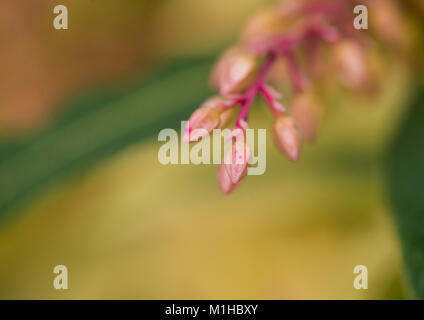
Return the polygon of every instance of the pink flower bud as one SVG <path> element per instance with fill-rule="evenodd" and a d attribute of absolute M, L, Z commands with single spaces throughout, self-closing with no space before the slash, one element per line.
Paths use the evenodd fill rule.
<path fill-rule="evenodd" d="M 221 129 L 225 127 L 230 121 L 233 118 L 235 109 L 227 109 L 222 112 L 220 116 L 220 123 L 219 128 Z"/>
<path fill-rule="evenodd" d="M 291 117 L 285 116 L 279 116 L 275 121 L 273 127 L 273 135 L 274 141 L 278 149 L 288 158 L 293 161 L 297 161 L 299 157 L 301 146 L 301 139 L 300 137 L 294 121 Z"/>
<path fill-rule="evenodd" d="M 219 127 L 220 123 L 220 113 L 218 109 L 213 107 L 207 106 L 202 106 L 193 113 L 189 120 L 186 128 L 184 134 L 183 138 L 184 142 L 188 143 L 197 141 L 204 136 L 209 134 L 212 130 Z"/>
<path fill-rule="evenodd" d="M 231 97 L 225 98 L 221 96 L 215 96 L 210 98 L 203 103 L 202 107 L 216 108 L 219 111 L 220 115 L 220 123 L 218 127 L 217 128 L 221 129 L 225 127 L 234 115 L 234 109 L 230 108 L 234 103 L 234 100 L 236 100 L 240 97 Z"/>
<path fill-rule="evenodd" d="M 255 78 L 257 67 L 257 59 L 253 55 L 240 51 L 242 52 L 233 53 L 225 57 L 223 63 L 218 65 L 215 77 L 219 77 L 219 86 L 221 94 L 227 96 L 233 94 L 241 93 L 249 87 L 253 82 Z"/>
<path fill-rule="evenodd" d="M 248 166 L 248 162 L 250 158 L 250 150 L 246 143 L 245 138 L 245 132 L 241 129 L 233 129 L 232 132 L 232 141 L 231 150 L 228 151 L 224 157 L 224 162 L 226 170 L 233 184 L 237 183 L 242 179 L 245 172 Z"/>
<path fill-rule="evenodd" d="M 286 19 L 295 17 L 303 13 L 304 9 L 305 9 L 306 5 L 303 1 L 280 1 L 278 4 L 277 9 L 282 17 Z"/>
<path fill-rule="evenodd" d="M 294 98 L 291 108 L 291 114 L 295 121 L 305 141 L 311 142 L 315 140 L 318 134 L 319 129 L 321 125 L 323 111 L 320 104 L 316 100 L 314 97 L 309 94 L 300 94 Z"/>
<path fill-rule="evenodd" d="M 202 107 L 214 108 L 218 110 L 222 109 L 226 100 L 225 98 L 218 95 L 211 97 L 204 102 L 203 101 Z"/>
<path fill-rule="evenodd" d="M 278 11 L 273 8 L 271 9 L 266 9 L 255 14 L 247 23 L 244 29 L 242 36 L 243 43 L 250 49 L 250 51 L 258 55 L 266 53 L 269 50 L 274 38 L 283 32 L 286 26 L 285 20 Z"/>
<path fill-rule="evenodd" d="M 219 185 L 222 193 L 226 195 L 232 192 L 233 184 L 225 167 L 225 164 L 221 164 L 218 169 L 218 173 L 217 176 Z"/>
<path fill-rule="evenodd" d="M 407 45 L 408 37 L 408 32 L 404 29 L 406 29 L 399 6 L 394 0 L 374 0 L 369 3 L 370 14 L 373 18 L 370 21 L 371 26 L 379 37 L 397 50 L 402 49 Z"/>
<path fill-rule="evenodd" d="M 343 40 L 336 44 L 334 48 L 335 61 L 336 65 L 336 70 L 339 80 L 346 86 L 350 88 L 358 88 L 362 87 L 367 80 L 367 68 L 366 57 L 363 49 L 360 44 L 352 40 Z"/>
<path fill-rule="evenodd" d="M 242 178 L 238 183 L 234 184 L 231 179 L 226 168 L 225 164 L 221 164 L 218 169 L 218 171 L 217 176 L 220 189 L 223 194 L 226 195 L 230 194 L 232 192 L 238 187 L 242 180 L 247 174 L 247 168 L 244 172 Z"/>
<path fill-rule="evenodd" d="M 212 69 L 210 83 L 211 81 L 211 86 L 215 89 L 219 89 L 220 85 L 220 80 L 225 70 L 227 69 L 229 62 L 232 58 L 233 57 L 238 54 L 243 53 L 243 49 L 241 47 L 235 46 L 228 49 L 223 53 L 221 55 L 217 61 Z"/>

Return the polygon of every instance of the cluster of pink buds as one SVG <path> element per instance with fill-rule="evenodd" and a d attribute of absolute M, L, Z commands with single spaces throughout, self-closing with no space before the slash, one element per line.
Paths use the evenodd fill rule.
<path fill-rule="evenodd" d="M 215 129 L 225 127 L 231 119 L 238 106 L 239 111 L 229 138 L 232 147 L 224 157 L 218 171 L 218 179 L 221 190 L 224 194 L 232 193 L 246 175 L 250 153 L 246 140 L 246 133 L 249 111 L 256 97 L 260 95 L 267 104 L 274 118 L 272 129 L 274 142 L 280 152 L 293 162 L 298 161 L 303 141 L 310 142 L 315 140 L 320 127 L 323 111 L 313 91 L 312 83 L 322 71 L 323 60 L 331 60 L 336 69 L 336 75 L 342 84 L 350 88 L 360 89 L 368 85 L 368 72 L 366 52 L 367 40 L 365 33 L 357 30 L 353 27 L 353 6 L 358 2 L 353 0 L 300 0 L 296 1 L 284 1 L 275 8 L 258 14 L 247 25 L 239 44 L 227 50 L 219 59 L 212 72 L 211 79 L 212 85 L 219 90 L 219 95 L 212 97 L 193 113 L 184 133 L 184 142 L 195 142 L 209 134 Z M 286 72 L 281 76 L 287 75 L 290 82 L 291 99 L 286 110 L 281 101 L 283 95 L 268 83 L 272 75 L 282 63 Z M 332 56 L 327 55 L 324 47 L 328 47 Z M 301 68 L 301 61 L 306 66 Z"/>

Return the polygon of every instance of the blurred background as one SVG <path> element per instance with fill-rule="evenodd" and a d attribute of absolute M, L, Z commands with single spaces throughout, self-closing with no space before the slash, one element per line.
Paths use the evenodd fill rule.
<path fill-rule="evenodd" d="M 404 114 L 411 81 L 409 65 L 400 59 L 388 60 L 378 96 L 362 97 L 333 86 L 325 91 L 327 115 L 317 143 L 305 147 L 299 164 L 291 164 L 277 152 L 269 139 L 266 175 L 249 177 L 235 193 L 227 197 L 222 196 L 216 182 L 216 166 L 161 166 L 157 159 L 159 130 L 169 126 L 178 127 L 207 95 L 208 73 L 219 51 L 236 41 L 245 22 L 256 10 L 275 2 L 260 0 L 150 0 L 131 1 L 93 0 L 17 1 L 8 0 L 0 2 L 0 130 L 0 172 L 1 198 L 0 213 L 0 299 L 371 299 L 410 298 L 410 289 L 406 283 L 399 242 L 385 194 L 382 164 L 389 143 Z M 69 30 L 55 30 L 53 8 L 59 4 L 67 5 L 69 15 Z M 67 266 L 69 274 L 69 290 L 55 290 L 53 268 L 60 264 Z M 367 265 L 369 274 L 369 290 L 354 290 L 355 265 Z M 253 110 L 251 128 L 268 127 L 271 119 L 259 102 Z M 162 121 L 161 104 L 170 110 L 181 103 L 187 103 L 178 115 Z M 153 75 L 156 82 L 145 90 L 142 84 Z M 177 60 L 185 61 L 170 71 L 162 70 Z M 184 86 L 172 76 L 187 79 Z M 196 67 L 184 67 L 196 60 Z"/>

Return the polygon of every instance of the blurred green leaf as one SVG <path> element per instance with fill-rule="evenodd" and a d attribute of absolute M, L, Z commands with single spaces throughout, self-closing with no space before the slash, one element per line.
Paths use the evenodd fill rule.
<path fill-rule="evenodd" d="M 66 107 L 67 112 L 37 134 L 14 141 L 0 143 L 0 219 L 8 216 L 17 206 L 39 194 L 48 187 L 62 179 L 89 167 L 131 145 L 157 134 L 161 129 L 178 126 L 208 94 L 207 79 L 212 60 L 204 57 L 204 59 L 191 59 L 177 62 L 165 67 L 148 78 L 128 88 L 104 90 L 76 101 Z"/>
<path fill-rule="evenodd" d="M 416 94 L 409 109 L 409 112 L 391 148 L 388 169 L 388 174 L 389 190 L 395 218 L 400 235 L 408 277 L 416 298 L 424 299 L 424 90 L 422 87 L 416 90 Z"/>

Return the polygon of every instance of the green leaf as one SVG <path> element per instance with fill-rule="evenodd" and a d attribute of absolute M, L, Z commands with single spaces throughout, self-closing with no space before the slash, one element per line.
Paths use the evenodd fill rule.
<path fill-rule="evenodd" d="M 419 88 L 410 106 L 409 111 L 395 140 L 391 148 L 388 166 L 388 176 L 389 192 L 393 209 L 394 216 L 401 240 L 407 274 L 416 298 L 420 299 L 424 299 L 424 88 Z"/>
<path fill-rule="evenodd" d="M 89 167 L 131 145 L 158 134 L 161 129 L 178 127 L 181 120 L 185 120 L 209 93 L 207 80 L 212 61 L 208 58 L 186 60 L 171 64 L 147 79 L 130 87 L 123 89 L 108 89 L 78 100 L 67 106 L 65 113 L 41 132 L 25 138 L 0 144 L 0 219 L 10 215 L 21 205 L 39 194 L 59 181 Z"/>

